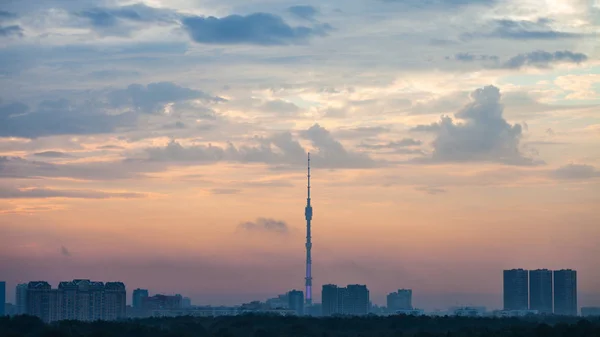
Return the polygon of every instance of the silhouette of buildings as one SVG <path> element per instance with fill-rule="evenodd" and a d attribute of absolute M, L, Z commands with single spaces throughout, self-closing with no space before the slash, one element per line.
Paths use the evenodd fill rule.
<path fill-rule="evenodd" d="M 27 282 L 22 284 L 18 284 L 15 289 L 16 312 L 17 315 L 21 315 L 26 313 L 27 297 L 27 290 L 28 286 Z"/>
<path fill-rule="evenodd" d="M 577 299 L 577 275 L 576 271 L 569 269 L 561 270 L 554 271 L 554 313 L 558 315 L 565 315 L 574 316 L 578 314 Z"/>
<path fill-rule="evenodd" d="M 157 294 L 150 297 L 145 297 L 143 300 L 142 306 L 145 311 L 162 310 L 170 310 L 181 309 L 183 300 L 182 296 L 178 294 L 176 295 L 167 295 Z"/>
<path fill-rule="evenodd" d="M 25 312 L 30 315 L 36 316 L 46 322 L 51 322 L 61 320 L 79 320 L 84 321 L 107 320 L 114 320 L 126 317 L 126 292 L 125 285 L 120 282 L 96 282 L 88 280 L 75 280 L 60 283 L 57 289 L 52 289 L 49 283 L 42 281 L 29 282 L 26 293 L 26 305 Z"/>
<path fill-rule="evenodd" d="M 137 288 L 132 293 L 132 307 L 136 309 L 141 309 L 143 306 L 144 301 L 148 296 L 149 298 L 149 293 L 147 289 L 143 289 Z"/>
<path fill-rule="evenodd" d="M 322 316 L 341 315 L 365 315 L 369 313 L 369 292 L 366 285 L 349 285 L 344 288 L 335 285 L 329 284 L 322 287 Z"/>
<path fill-rule="evenodd" d="M 552 271 L 545 269 L 531 270 L 529 274 L 530 310 L 536 310 L 540 313 L 545 314 L 551 314 L 553 311 L 553 292 L 552 288 L 553 284 L 552 279 Z"/>
<path fill-rule="evenodd" d="M 412 301 L 412 289 L 400 289 L 396 292 L 393 292 L 387 295 L 387 307 L 389 312 L 395 312 L 401 310 L 413 310 Z"/>
<path fill-rule="evenodd" d="M 5 314 L 6 293 L 6 282 L 2 281 L 0 281 L 0 316 L 4 316 Z"/>
<path fill-rule="evenodd" d="M 523 269 L 513 269 L 511 270 L 504 270 L 503 277 L 504 310 L 528 310 L 529 306 L 528 283 L 528 271 Z"/>
<path fill-rule="evenodd" d="M 287 293 L 288 300 L 288 308 L 292 310 L 298 315 L 304 315 L 304 303 L 305 301 L 303 292 L 298 290 L 293 290 Z"/>
<path fill-rule="evenodd" d="M 581 310 L 581 315 L 585 317 L 600 317 L 600 307 L 582 307 Z"/>
<path fill-rule="evenodd" d="M 191 298 L 187 297 L 183 297 L 182 300 L 182 308 L 190 308 L 192 305 Z"/>

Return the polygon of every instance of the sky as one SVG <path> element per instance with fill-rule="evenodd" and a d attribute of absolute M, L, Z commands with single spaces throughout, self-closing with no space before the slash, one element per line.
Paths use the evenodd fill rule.
<path fill-rule="evenodd" d="M 374 304 L 385 304 L 385 295 L 400 288 L 412 288 L 414 306 L 429 309 L 458 305 L 502 306 L 502 269 L 577 269 L 581 305 L 600 305 L 600 269 L 594 257 L 600 256 L 600 50 L 600 2 L 592 0 L 335 0 L 327 1 L 243 0 L 1 0 L 0 5 L 0 276 L 7 281 L 9 301 L 17 283 L 43 279 L 53 284 L 76 278 L 125 282 L 129 292 L 138 287 L 157 293 L 181 293 L 197 304 L 233 304 L 272 297 L 292 289 L 303 289 L 305 256 L 306 152 L 311 152 L 312 173 L 314 298 L 319 299 L 322 284 L 368 284 Z"/>

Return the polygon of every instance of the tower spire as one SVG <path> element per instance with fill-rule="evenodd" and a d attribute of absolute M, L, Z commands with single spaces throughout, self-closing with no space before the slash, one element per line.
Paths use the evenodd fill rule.
<path fill-rule="evenodd" d="M 311 250 L 312 246 L 311 237 L 311 230 L 312 210 L 310 192 L 310 153 L 308 153 L 307 170 L 307 203 L 305 209 L 305 216 L 307 228 L 306 243 L 306 265 L 305 288 L 305 299 L 306 305 L 312 305 L 312 284 L 311 263 L 312 265 L 311 256 Z"/>

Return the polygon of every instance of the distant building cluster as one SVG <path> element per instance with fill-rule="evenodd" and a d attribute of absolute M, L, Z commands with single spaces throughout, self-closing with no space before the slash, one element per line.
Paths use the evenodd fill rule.
<path fill-rule="evenodd" d="M 575 316 L 578 314 L 577 297 L 577 272 L 571 269 L 551 271 L 547 269 L 541 269 L 528 271 L 523 269 L 504 270 L 503 280 L 504 286 L 504 311 L 529 311 L 533 313 Z"/>
<path fill-rule="evenodd" d="M 59 283 L 58 288 L 53 289 L 49 283 L 44 281 L 34 281 L 27 284 L 21 284 L 16 287 L 16 309 L 18 314 L 26 314 L 39 317 L 45 322 L 64 320 L 94 321 L 99 320 L 116 320 L 126 317 L 126 292 L 125 285 L 121 282 L 99 282 L 81 279 Z"/>

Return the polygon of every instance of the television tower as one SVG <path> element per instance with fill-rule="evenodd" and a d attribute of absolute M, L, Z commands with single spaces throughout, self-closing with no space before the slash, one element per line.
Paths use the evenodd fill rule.
<path fill-rule="evenodd" d="M 305 299 L 306 305 L 312 305 L 312 285 L 311 262 L 311 250 L 312 246 L 311 239 L 311 230 L 312 210 L 310 192 L 310 153 L 308 153 L 308 167 L 307 182 L 308 180 L 307 189 L 307 204 L 305 208 L 305 216 L 307 228 L 306 245 L 306 266 L 305 289 Z"/>

